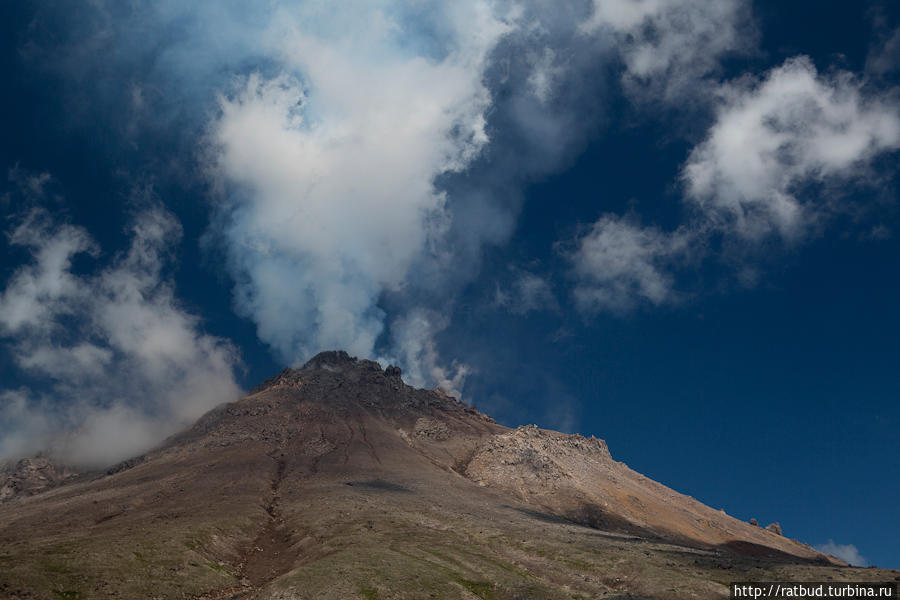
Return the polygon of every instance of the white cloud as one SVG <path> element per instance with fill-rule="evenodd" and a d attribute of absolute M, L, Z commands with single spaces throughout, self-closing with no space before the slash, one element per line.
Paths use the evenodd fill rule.
<path fill-rule="evenodd" d="M 542 52 L 532 52 L 529 58 L 532 65 L 532 70 L 526 81 L 531 91 L 541 104 L 546 105 L 552 96 L 554 89 L 563 78 L 565 71 L 564 67 L 560 65 L 555 51 L 549 47 L 545 47 Z"/>
<path fill-rule="evenodd" d="M 699 257 L 714 236 L 720 236 L 741 254 L 753 249 L 772 233 L 789 242 L 800 241 L 811 227 L 825 225 L 830 215 L 850 210 L 840 195 L 849 188 L 868 182 L 873 161 L 882 154 L 900 149 L 900 111 L 891 97 L 868 91 L 861 80 L 844 71 L 822 76 L 805 56 L 789 60 L 760 78 L 744 78 L 718 86 L 719 109 L 705 140 L 692 150 L 681 172 L 689 218 L 673 233 L 665 233 L 653 227 L 643 228 L 609 215 L 599 220 L 590 232 L 579 239 L 577 251 L 570 256 L 577 280 L 574 296 L 581 311 L 628 309 L 639 299 L 658 305 L 676 298 L 672 291 L 674 259 L 689 254 Z M 736 277 L 743 285 L 753 285 L 759 274 L 753 265 L 741 264 Z"/>
<path fill-rule="evenodd" d="M 162 274 L 165 252 L 177 243 L 182 231 L 172 215 L 160 208 L 152 208 L 135 215 L 130 248 L 97 273 L 73 273 L 72 259 L 79 254 L 99 255 L 93 242 L 83 229 L 69 225 L 56 225 L 45 211 L 34 209 L 9 236 L 10 243 L 28 248 L 32 260 L 14 271 L 0 297 L 0 333 L 18 367 L 37 381 L 49 382 L 48 388 L 7 390 L 0 394 L 3 417 L 0 457 L 22 456 L 48 447 L 73 463 L 102 466 L 140 452 L 194 420 L 214 405 L 235 399 L 240 393 L 232 372 L 240 361 L 230 343 L 201 332 L 198 319 L 178 305 L 171 285 Z"/>
<path fill-rule="evenodd" d="M 70 77 L 80 107 L 121 115 L 125 143 L 138 147 L 146 135 L 171 135 L 186 145 L 203 122 L 206 157 L 220 191 L 212 236 L 227 255 L 237 311 L 255 322 L 259 335 L 282 361 L 294 363 L 323 348 L 343 348 L 362 357 L 397 346 L 385 324 L 416 312 L 438 307 L 477 275 L 484 245 L 503 244 L 513 231 L 525 183 L 565 166 L 602 124 L 610 61 L 622 56 L 627 84 L 677 95 L 689 78 L 709 75 L 722 53 L 747 47 L 741 1 L 706 3 L 690 0 L 597 3 L 591 17 L 588 4 L 470 0 L 426 6 L 407 2 L 352 2 L 336 11 L 332 5 L 287 0 L 262 6 L 187 4 L 170 0 L 132 2 L 123 14 L 112 1 L 97 0 L 85 18 L 73 19 L 79 41 L 51 54 Z M 79 84 L 113 72 L 129 83 L 113 99 Z M 211 91 L 224 91 L 217 116 L 207 123 Z M 164 46 L 142 44 L 149 37 L 168 40 Z M 409 371 L 428 367 L 403 365 Z"/>
<path fill-rule="evenodd" d="M 827 208 L 817 194 L 807 199 L 797 189 L 806 184 L 840 184 L 864 178 L 869 162 L 881 153 L 900 148 L 900 115 L 896 104 L 880 96 L 866 93 L 860 80 L 845 72 L 822 76 L 805 56 L 787 61 L 760 80 L 742 79 L 722 87 L 717 118 L 706 139 L 692 151 L 682 173 L 689 200 L 701 210 L 704 217 L 720 228 L 732 230 L 744 238 L 755 239 L 774 231 L 785 238 L 797 237 Z"/>
<path fill-rule="evenodd" d="M 696 93 L 698 80 L 718 70 L 721 57 L 730 52 L 749 51 L 755 41 L 748 1 L 742 0 L 721 0 L 714 2 L 703 0 L 594 0 L 591 16 L 582 25 L 582 30 L 589 33 L 611 33 L 616 36 L 618 47 L 626 67 L 625 82 L 634 91 L 648 88 L 654 95 L 660 91 L 665 99 L 672 100 L 686 93 Z"/>
<path fill-rule="evenodd" d="M 462 397 L 462 390 L 466 377 L 473 371 L 469 365 L 455 361 L 448 367 L 442 364 L 434 337 L 449 325 L 449 319 L 435 311 L 420 308 L 409 312 L 391 323 L 391 335 L 397 341 L 394 347 L 397 354 L 396 358 L 382 359 L 382 362 L 399 362 L 409 366 L 403 376 L 408 384 L 418 387 L 423 387 L 432 382 L 439 388 L 458 399 Z"/>
<path fill-rule="evenodd" d="M 69 300 L 81 293 L 77 279 L 69 273 L 72 256 L 81 253 L 95 253 L 96 249 L 86 232 L 76 227 L 62 226 L 51 233 L 48 216 L 43 211 L 33 211 L 8 237 L 10 244 L 28 247 L 34 258 L 33 263 L 17 270 L 10 278 L 0 300 L 0 323 L 3 333 L 14 335 L 25 329 L 45 330 L 51 326 L 53 316 L 74 310 Z"/>
<path fill-rule="evenodd" d="M 836 544 L 833 540 L 829 540 L 827 543 L 815 546 L 816 550 L 836 557 L 852 565 L 863 567 L 868 566 L 868 560 L 860 554 L 856 546 L 851 544 L 844 545 L 840 544 Z"/>
<path fill-rule="evenodd" d="M 507 10 L 480 0 L 470 0 L 441 7 L 439 17 L 424 20 L 395 5 L 363 5 L 337 14 L 309 6 L 278 10 L 263 37 L 262 50 L 282 70 L 279 76 L 250 75 L 221 100 L 221 115 L 211 124 L 209 137 L 213 170 L 234 192 L 221 208 L 220 231 L 229 259 L 238 310 L 257 324 L 258 335 L 286 362 L 297 362 L 323 348 L 345 348 L 355 355 L 370 356 L 387 343 L 396 355 L 438 363 L 437 354 L 403 351 L 398 326 L 385 330 L 385 322 L 414 323 L 433 306 L 430 296 L 447 296 L 476 271 L 482 244 L 503 242 L 511 231 L 515 212 L 516 180 L 554 170 L 582 140 L 587 120 L 597 119 L 595 86 L 583 83 L 583 73 L 621 52 L 633 85 L 665 84 L 668 91 L 713 71 L 721 54 L 746 47 L 743 1 L 709 4 L 684 0 L 662 2 L 597 4 L 587 25 L 581 12 L 529 2 Z M 467 169 L 489 142 L 485 128 L 488 111 L 498 109 L 487 85 L 504 90 L 503 117 L 515 159 L 498 158 L 510 150 L 500 147 L 492 163 L 498 184 L 485 180 L 475 189 L 436 189 L 435 177 Z M 537 278 L 523 278 L 510 291 L 516 298 L 514 312 L 556 306 L 551 290 Z M 618 275 L 615 294 L 602 300 L 595 284 L 592 303 L 618 303 L 627 284 Z M 634 290 L 656 302 L 652 282 L 645 276 Z M 407 372 L 433 373 L 432 364 L 404 363 Z M 382 301 L 386 293 L 393 297 L 389 316 Z"/>
<path fill-rule="evenodd" d="M 189 5 L 171 0 L 134 3 L 125 15 L 105 0 L 92 3 L 98 27 L 85 26 L 60 61 L 78 83 L 96 73 L 121 73 L 129 82 L 118 101 L 129 143 L 139 144 L 143 129 L 189 131 L 201 119 L 205 121 L 204 153 L 220 191 L 213 234 L 227 255 L 237 311 L 255 322 L 258 334 L 284 362 L 295 363 L 323 348 L 344 348 L 356 355 L 371 356 L 378 351 L 400 354 L 386 324 L 438 306 L 477 276 L 484 245 L 505 243 L 513 231 L 525 183 L 564 167 L 603 123 L 610 61 L 623 60 L 625 84 L 633 99 L 679 99 L 701 88 L 695 83 L 716 73 L 722 56 L 750 49 L 754 41 L 747 0 L 606 0 L 580 4 L 468 0 L 427 7 L 408 2 L 354 2 L 338 11 L 328 4 L 287 1 L 258 7 Z M 208 123 L 210 90 L 224 91 L 217 116 Z M 631 289 L 654 302 L 653 282 L 645 278 Z M 149 33 L 172 41 L 151 51 L 141 42 Z M 93 92 L 78 105 L 108 107 L 112 101 L 94 102 Z M 535 288 L 535 301 L 549 303 L 547 295 Z M 615 297 L 598 298 L 593 304 L 616 303 Z M 223 85 L 223 73 L 233 78 L 231 87 Z M 431 369 L 407 364 L 406 371 Z"/>
<path fill-rule="evenodd" d="M 513 273 L 513 279 L 510 285 L 504 289 L 498 283 L 495 289 L 494 304 L 505 309 L 514 314 L 523 315 L 533 311 L 548 310 L 556 310 L 559 305 L 548 280 L 527 271 L 515 269 Z"/>
<path fill-rule="evenodd" d="M 608 215 L 598 220 L 588 232 L 576 241 L 576 248 L 569 256 L 576 282 L 573 294 L 577 307 L 584 312 L 589 313 L 605 310 L 616 312 L 628 311 L 641 301 L 659 305 L 676 300 L 678 295 L 672 290 L 673 280 L 669 270 L 675 260 L 686 256 L 691 239 L 685 232 L 667 233 L 652 227 L 644 227 L 621 218 Z"/>
<path fill-rule="evenodd" d="M 440 22 L 447 42 L 437 50 L 418 47 L 416 35 L 385 11 L 367 4 L 331 15 L 325 32 L 315 29 L 316 14 L 281 13 L 284 23 L 267 34 L 286 73 L 271 79 L 254 73 L 242 82 L 235 94 L 221 99 L 221 114 L 211 126 L 212 157 L 217 174 L 238 191 L 224 207 L 223 231 L 235 280 L 237 310 L 255 320 L 260 338 L 272 346 L 281 359 L 295 363 L 322 348 L 345 348 L 355 355 L 372 356 L 386 316 L 378 304 L 380 294 L 403 287 L 411 263 L 424 252 L 430 237 L 439 236 L 446 225 L 445 196 L 434 188 L 435 176 L 464 168 L 486 143 L 485 114 L 491 99 L 481 80 L 487 53 L 508 28 L 491 14 L 487 3 L 472 2 L 448 4 Z"/>

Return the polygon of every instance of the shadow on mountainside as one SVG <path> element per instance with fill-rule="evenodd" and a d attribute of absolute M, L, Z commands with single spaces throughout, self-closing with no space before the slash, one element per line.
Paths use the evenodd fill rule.
<path fill-rule="evenodd" d="M 743 557 L 758 558 L 796 564 L 829 565 L 829 561 L 823 557 L 812 559 L 795 555 L 766 546 L 741 540 L 736 540 L 718 545 L 706 545 L 672 532 L 655 530 L 640 527 L 619 516 L 610 514 L 594 504 L 584 503 L 579 508 L 563 514 L 506 505 L 507 507 L 529 517 L 552 524 L 570 524 L 582 526 L 594 530 L 596 534 L 611 540 L 647 542 L 661 542 L 674 546 L 684 547 L 686 553 L 694 553 L 699 549 Z"/>

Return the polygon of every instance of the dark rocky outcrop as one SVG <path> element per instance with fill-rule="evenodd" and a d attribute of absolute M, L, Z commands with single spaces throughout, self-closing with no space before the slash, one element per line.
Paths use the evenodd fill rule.
<path fill-rule="evenodd" d="M 5 502 L 18 497 L 34 495 L 48 490 L 74 477 L 79 473 L 76 469 L 58 464 L 45 455 L 39 455 L 31 458 L 24 458 L 13 464 L 8 464 L 0 470 L 0 502 Z"/>

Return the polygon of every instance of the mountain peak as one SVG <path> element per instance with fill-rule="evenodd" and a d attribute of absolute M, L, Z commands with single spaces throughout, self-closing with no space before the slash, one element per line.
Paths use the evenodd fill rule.
<path fill-rule="evenodd" d="M 391 365 L 384 369 L 376 361 L 354 357 L 342 350 L 331 350 L 320 352 L 311 358 L 299 368 L 286 368 L 276 375 L 267 379 L 250 390 L 250 396 L 278 385 L 299 385 L 302 378 L 307 377 L 316 371 L 323 371 L 331 373 L 342 373 L 358 380 L 360 375 L 365 374 L 399 380 L 402 373 L 400 366 Z M 403 383 L 397 380 L 393 383 Z"/>
<path fill-rule="evenodd" d="M 299 370 L 315 369 L 333 367 L 341 367 L 353 365 L 360 362 L 358 358 L 350 356 L 345 350 L 329 350 L 320 352 L 307 361 Z M 368 363 L 374 361 L 364 361 Z"/>

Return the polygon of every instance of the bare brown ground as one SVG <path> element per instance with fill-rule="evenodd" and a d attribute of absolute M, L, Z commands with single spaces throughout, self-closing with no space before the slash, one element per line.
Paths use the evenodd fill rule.
<path fill-rule="evenodd" d="M 245 553 L 243 562 L 239 569 L 240 577 L 254 587 L 260 587 L 292 569 L 297 557 L 292 548 L 292 539 L 280 511 L 280 498 L 279 493 L 285 473 L 286 461 L 280 457 L 276 461 L 276 468 L 271 487 L 271 496 L 265 510 L 269 517 L 264 526 Z"/>

